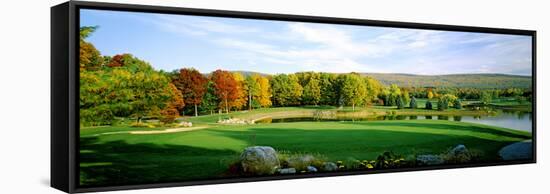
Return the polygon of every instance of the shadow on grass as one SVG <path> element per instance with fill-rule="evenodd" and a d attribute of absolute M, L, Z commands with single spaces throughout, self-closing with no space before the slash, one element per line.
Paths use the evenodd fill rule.
<path fill-rule="evenodd" d="M 187 180 L 197 180 L 217 178 L 221 178 L 222 174 L 226 171 L 228 165 L 236 159 L 239 153 L 229 150 L 215 150 L 179 145 L 161 145 L 145 143 L 135 144 L 129 144 L 124 141 L 119 141 L 99 142 L 97 137 L 87 137 L 85 138 L 80 138 L 80 183 L 82 187 L 125 185 L 151 183 L 181 182 Z"/>
<path fill-rule="evenodd" d="M 403 122 L 371 122 L 367 123 L 361 123 L 359 124 L 371 126 L 390 127 L 404 127 L 427 128 L 433 129 L 454 130 L 459 130 L 475 132 L 487 133 L 517 138 L 530 138 L 530 135 L 521 131 L 512 131 L 496 130 L 490 127 L 486 127 L 474 125 L 467 126 L 438 123 L 425 123 Z"/>

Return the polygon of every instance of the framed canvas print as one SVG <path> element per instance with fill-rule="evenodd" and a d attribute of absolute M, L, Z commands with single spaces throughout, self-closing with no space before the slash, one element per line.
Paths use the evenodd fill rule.
<path fill-rule="evenodd" d="M 68 192 L 81 192 L 316 177 L 531 163 L 535 162 L 536 109 L 535 70 L 536 48 L 535 31 L 306 16 L 71 1 L 52 8 L 52 80 L 52 187 Z"/>

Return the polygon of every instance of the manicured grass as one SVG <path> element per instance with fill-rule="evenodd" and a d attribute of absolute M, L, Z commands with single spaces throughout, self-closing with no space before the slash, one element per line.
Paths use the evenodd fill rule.
<path fill-rule="evenodd" d="M 273 146 L 276 150 L 297 153 L 310 153 L 323 155 L 330 161 L 360 159 L 373 159 L 384 151 L 390 151 L 407 156 L 418 154 L 437 154 L 459 144 L 464 144 L 471 150 L 483 151 L 483 161 L 497 161 L 497 153 L 500 148 L 511 143 L 531 138 L 531 134 L 527 132 L 475 124 L 437 120 L 402 120 L 398 121 L 336 122 L 308 122 L 243 125 L 229 125 L 207 124 L 210 128 L 193 131 L 173 133 L 140 135 L 125 133 L 104 134 L 107 132 L 137 130 L 143 130 L 143 128 L 109 127 L 86 128 L 81 130 L 80 151 L 80 162 L 81 182 L 82 186 L 96 186 L 166 182 L 219 178 L 223 177 L 230 163 L 234 162 L 245 147 L 253 145 L 262 145 Z M 206 116 L 193 121 L 211 121 L 213 116 Z M 236 114 L 250 114 L 245 112 Z"/>
<path fill-rule="evenodd" d="M 528 106 L 532 104 L 530 102 L 525 100 L 525 101 L 520 102 L 515 98 L 500 98 L 498 99 L 493 99 L 490 104 L 490 105 L 499 106 Z"/>

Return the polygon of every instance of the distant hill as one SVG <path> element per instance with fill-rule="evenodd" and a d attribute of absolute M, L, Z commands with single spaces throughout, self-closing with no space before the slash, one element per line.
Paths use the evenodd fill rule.
<path fill-rule="evenodd" d="M 532 80 L 531 76 L 508 75 L 504 74 L 461 74 L 439 75 L 425 75 L 405 74 L 383 73 L 361 73 L 361 75 L 372 77 L 387 85 L 394 84 L 403 87 L 461 87 L 484 88 L 507 88 L 511 87 L 522 88 L 531 88 Z"/>
<path fill-rule="evenodd" d="M 385 85 L 396 84 L 401 87 L 458 87 L 481 88 L 508 88 L 512 87 L 517 88 L 530 88 L 532 84 L 532 77 L 530 76 L 513 75 L 503 74 L 459 74 L 437 75 L 421 75 L 413 74 L 391 73 L 358 73 L 364 76 L 369 76 L 378 80 Z M 249 76 L 255 74 L 262 76 L 271 76 L 270 74 L 248 71 L 230 71 L 240 73 L 244 76 Z M 210 74 L 204 74 L 207 76 Z"/>
<path fill-rule="evenodd" d="M 270 76 L 270 74 L 256 72 L 250 71 L 230 71 L 233 72 L 237 72 L 243 75 L 244 76 L 250 76 L 256 74 L 262 76 Z"/>
<path fill-rule="evenodd" d="M 244 77 L 254 75 L 256 74 L 262 76 L 272 76 L 269 74 L 256 72 L 250 71 L 231 71 L 229 72 L 235 73 L 239 73 L 244 76 L 246 76 Z M 203 73 L 203 75 L 208 77 L 212 73 Z"/>

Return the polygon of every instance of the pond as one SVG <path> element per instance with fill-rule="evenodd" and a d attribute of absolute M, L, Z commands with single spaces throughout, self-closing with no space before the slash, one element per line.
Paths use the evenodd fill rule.
<path fill-rule="evenodd" d="M 362 118 L 339 117 L 329 118 L 300 117 L 282 118 L 268 118 L 257 121 L 256 123 L 277 123 L 300 122 L 315 122 L 338 121 L 346 122 L 363 121 L 395 120 L 413 120 L 422 119 L 445 120 L 461 122 L 466 122 L 482 124 L 501 127 L 532 132 L 532 113 L 530 112 L 501 109 L 495 109 L 497 114 L 486 116 L 464 116 L 442 115 L 436 116 L 412 115 L 382 116 Z"/>

